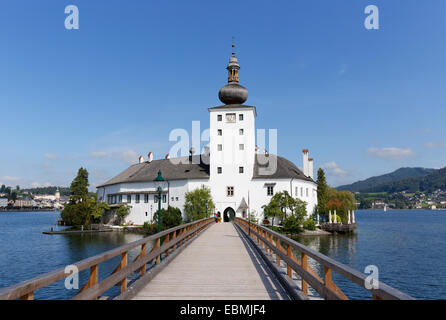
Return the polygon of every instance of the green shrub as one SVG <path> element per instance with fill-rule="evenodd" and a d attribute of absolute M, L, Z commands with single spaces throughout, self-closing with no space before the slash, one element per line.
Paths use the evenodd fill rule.
<path fill-rule="evenodd" d="M 306 219 L 303 223 L 303 227 L 304 229 L 313 231 L 316 230 L 316 225 L 315 221 L 311 218 Z"/>
<path fill-rule="evenodd" d="M 300 217 L 296 215 L 290 215 L 290 216 L 283 220 L 282 223 L 283 231 L 287 233 L 296 234 L 300 233 L 302 230 L 302 221 Z"/>
<path fill-rule="evenodd" d="M 154 234 L 158 232 L 158 227 L 157 223 L 153 223 L 145 222 L 143 226 L 143 230 L 149 234 Z"/>
<path fill-rule="evenodd" d="M 161 228 L 162 230 L 166 230 L 177 226 L 181 224 L 183 220 L 182 219 L 182 214 L 180 209 L 178 208 L 173 207 L 169 206 L 167 210 L 165 209 L 161 209 L 161 220 L 162 224 Z M 153 224 L 158 225 L 158 212 L 155 212 L 153 218 Z"/>

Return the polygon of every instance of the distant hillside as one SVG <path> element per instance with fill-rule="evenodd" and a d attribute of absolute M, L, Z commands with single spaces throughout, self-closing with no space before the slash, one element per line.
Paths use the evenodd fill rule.
<path fill-rule="evenodd" d="M 43 195 L 45 194 L 54 195 L 58 187 L 54 186 L 50 186 L 48 187 L 28 188 L 20 190 L 23 192 L 28 192 L 34 195 Z M 70 194 L 70 188 L 64 187 L 59 187 L 59 191 L 61 196 L 69 196 Z"/>
<path fill-rule="evenodd" d="M 431 173 L 427 175 L 422 177 L 412 178 L 403 179 L 398 181 L 382 184 L 377 186 L 366 189 L 362 192 L 386 192 L 391 193 L 405 191 L 411 192 L 415 192 L 419 191 L 421 192 L 430 193 L 434 191 L 439 189 L 446 190 L 446 168 L 442 168 L 444 169 L 435 170 Z"/>
<path fill-rule="evenodd" d="M 412 189 L 417 185 L 417 181 L 412 181 L 411 179 L 417 180 L 432 174 L 440 170 L 421 168 L 401 168 L 391 173 L 369 178 L 365 180 L 356 182 L 352 184 L 348 185 L 344 185 L 337 188 L 339 190 L 346 190 L 354 192 L 384 192 L 390 190 L 403 188 L 404 184 Z M 411 180 L 409 181 L 405 181 L 404 183 L 400 184 L 403 180 Z M 403 189 L 402 191 L 407 189 Z"/>

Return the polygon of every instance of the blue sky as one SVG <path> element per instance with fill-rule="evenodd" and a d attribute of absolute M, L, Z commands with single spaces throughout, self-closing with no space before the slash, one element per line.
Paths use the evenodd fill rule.
<path fill-rule="evenodd" d="M 219 105 L 218 91 L 227 81 L 225 68 L 231 52 L 231 38 L 235 36 L 237 56 L 241 65 L 240 81 L 249 91 L 248 104 L 257 106 L 257 128 L 278 128 L 278 153 L 301 166 L 301 150 L 308 147 L 317 167 L 325 167 L 329 184 L 337 185 L 392 171 L 403 166 L 442 167 L 446 166 L 446 82 L 445 1 L 387 0 L 289 1 L 177 1 L 71 0 L 35 1 L 5 0 L 0 3 L 0 99 L 1 131 L 0 183 L 14 186 L 69 185 L 79 167 L 84 166 L 89 170 L 91 186 L 95 186 L 112 177 L 136 161 L 137 155 L 154 152 L 156 158 L 162 158 L 174 144 L 167 139 L 171 130 L 177 128 L 191 129 L 193 119 L 201 121 L 203 130 L 209 126 L 208 107 Z M 364 29 L 364 9 L 371 3 L 380 8 L 380 30 Z M 65 5 L 76 4 L 80 12 L 80 30 L 65 30 Z"/>

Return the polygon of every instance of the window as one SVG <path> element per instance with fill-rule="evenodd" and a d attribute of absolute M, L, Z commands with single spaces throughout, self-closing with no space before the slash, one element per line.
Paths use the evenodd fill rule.
<path fill-rule="evenodd" d="M 138 203 L 140 202 L 140 195 L 138 194 L 136 195 L 135 196 L 135 202 Z"/>
<path fill-rule="evenodd" d="M 239 114 L 239 121 L 243 121 L 244 120 L 243 115 L 244 114 Z"/>
<path fill-rule="evenodd" d="M 272 196 L 274 193 L 274 186 L 267 186 L 267 194 L 268 196 Z"/>
<path fill-rule="evenodd" d="M 244 135 L 244 129 L 239 129 L 239 135 Z"/>
<path fill-rule="evenodd" d="M 176 201 L 179 201 L 179 197 L 176 197 Z"/>
<path fill-rule="evenodd" d="M 295 194 L 297 198 L 298 195 L 298 187 L 295 187 Z"/>
<path fill-rule="evenodd" d="M 227 196 L 230 197 L 234 195 L 234 187 L 232 186 L 228 186 L 227 189 Z"/>
<path fill-rule="evenodd" d="M 235 123 L 236 121 L 236 114 L 234 113 L 227 113 L 226 116 L 226 122 L 229 123 Z"/>
<path fill-rule="evenodd" d="M 147 194 L 145 194 L 144 197 L 144 203 L 148 203 L 149 199 L 149 195 Z"/>
<path fill-rule="evenodd" d="M 222 129 L 218 129 L 218 136 L 222 136 Z"/>
<path fill-rule="evenodd" d="M 310 196 L 309 195 L 309 190 L 310 189 L 306 188 L 306 197 Z"/>
<path fill-rule="evenodd" d="M 131 203 L 131 195 L 127 195 L 127 203 Z"/>
<path fill-rule="evenodd" d="M 301 187 L 301 197 L 303 197 L 303 187 Z"/>
<path fill-rule="evenodd" d="M 217 150 L 220 151 L 222 151 L 222 144 L 218 144 L 217 146 Z"/>
<path fill-rule="evenodd" d="M 115 204 L 116 204 L 116 196 L 113 196 L 112 199 L 112 203 Z"/>
<path fill-rule="evenodd" d="M 173 202 L 174 201 L 174 197 L 171 197 L 171 201 Z"/>
<path fill-rule="evenodd" d="M 244 144 L 239 144 L 239 150 L 244 150 Z"/>
<path fill-rule="evenodd" d="M 145 214 L 146 218 L 148 215 L 148 213 L 146 211 Z"/>
<path fill-rule="evenodd" d="M 167 195 L 163 194 L 165 195 L 162 195 L 162 199 L 163 203 L 166 203 L 167 201 Z"/>
<path fill-rule="evenodd" d="M 239 167 L 239 173 L 242 173 L 240 174 L 244 173 L 244 167 Z"/>
<path fill-rule="evenodd" d="M 222 115 L 217 115 L 217 119 L 218 121 L 222 121 Z"/>
<path fill-rule="evenodd" d="M 118 203 L 122 203 L 122 195 L 119 195 L 118 198 Z"/>
<path fill-rule="evenodd" d="M 217 173 L 220 174 L 222 174 L 222 167 L 218 167 L 217 169 Z"/>
<path fill-rule="evenodd" d="M 158 195 L 154 195 L 154 203 L 158 203 Z"/>

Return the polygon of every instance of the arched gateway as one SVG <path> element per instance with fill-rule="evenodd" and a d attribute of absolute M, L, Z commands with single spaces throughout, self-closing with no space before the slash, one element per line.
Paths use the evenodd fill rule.
<path fill-rule="evenodd" d="M 223 218 L 224 216 L 224 222 L 229 222 L 234 220 L 235 218 L 235 211 L 230 207 L 229 207 L 224 210 Z"/>

